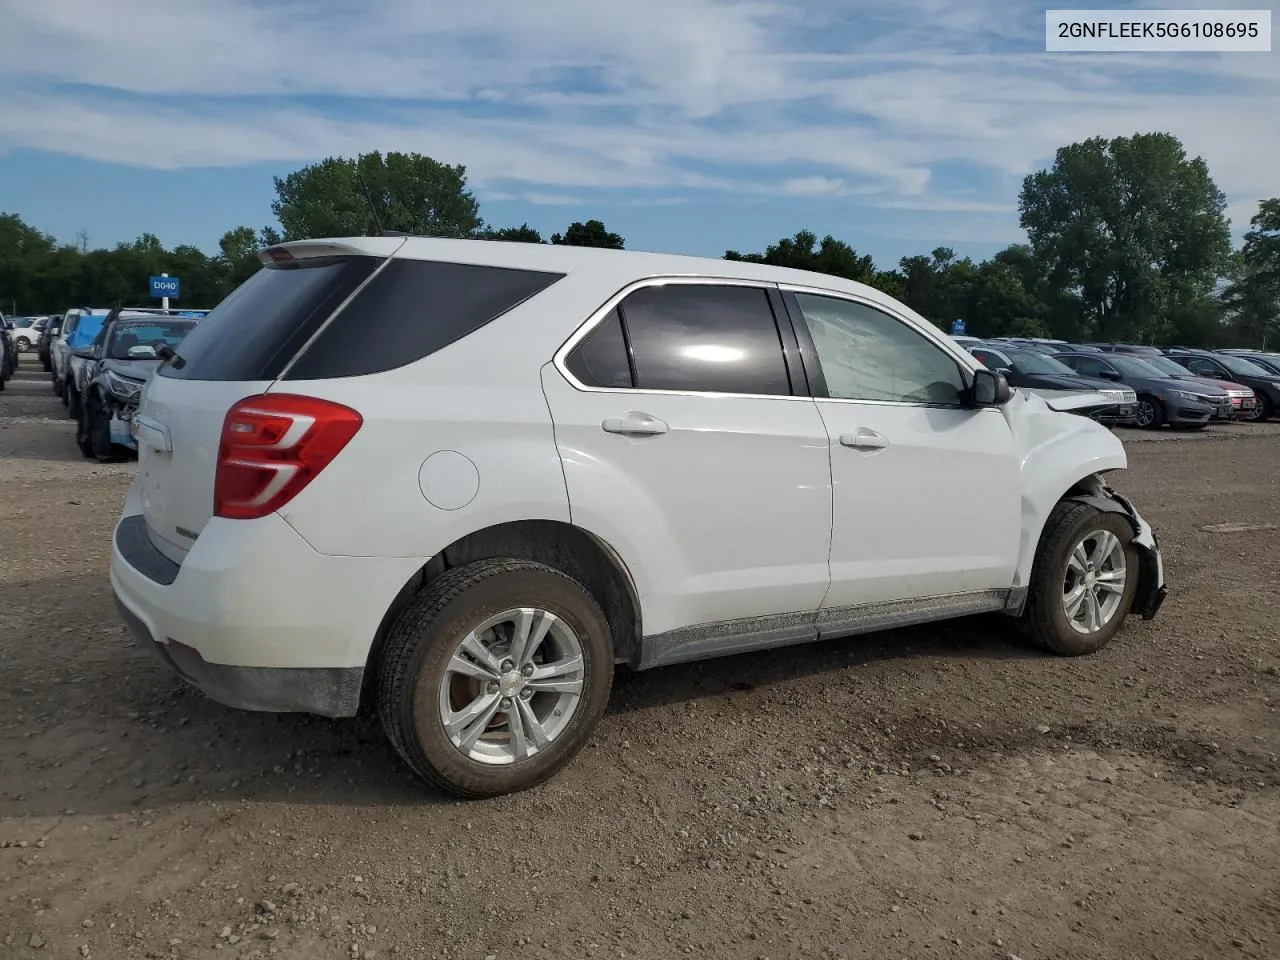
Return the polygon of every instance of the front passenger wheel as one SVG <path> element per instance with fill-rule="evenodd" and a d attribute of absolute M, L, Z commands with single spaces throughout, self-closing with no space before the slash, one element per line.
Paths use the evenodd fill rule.
<path fill-rule="evenodd" d="M 597 602 L 581 584 L 549 566 L 524 560 L 490 559 L 452 568 L 426 586 L 392 627 L 381 660 L 377 697 L 383 726 L 398 753 L 420 777 L 458 796 L 476 798 L 505 794 L 532 787 L 556 773 L 576 755 L 594 730 L 607 704 L 613 677 L 613 645 L 609 625 Z"/>
<path fill-rule="evenodd" d="M 1164 424 L 1166 417 L 1164 408 L 1160 401 L 1152 397 L 1141 397 L 1138 402 L 1136 424 L 1141 429 L 1158 429 Z"/>
<path fill-rule="evenodd" d="M 1134 531 L 1127 518 L 1073 500 L 1058 503 L 1048 519 L 1035 557 L 1027 604 L 1018 622 L 1022 632 L 1035 644 L 1057 654 L 1072 656 L 1093 653 L 1106 645 L 1120 629 L 1131 609 L 1139 575 L 1139 561 L 1133 541 Z"/>

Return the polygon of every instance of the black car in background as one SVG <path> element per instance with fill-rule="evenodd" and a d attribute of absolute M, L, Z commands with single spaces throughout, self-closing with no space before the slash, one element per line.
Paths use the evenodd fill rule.
<path fill-rule="evenodd" d="M 998 344 L 969 344 L 967 350 L 990 369 L 1004 373 L 1010 386 L 1037 390 L 1056 391 L 1097 392 L 1112 403 L 1107 406 L 1090 409 L 1087 415 L 1100 422 L 1109 425 L 1135 423 L 1137 416 L 1137 395 L 1132 389 L 1108 380 L 1084 377 L 1054 357 L 1033 350 L 1016 348 L 1002 342 Z"/>
<path fill-rule="evenodd" d="M 1083 376 L 1124 384 L 1135 391 L 1138 405 L 1137 426 L 1147 429 L 1157 429 L 1164 424 L 1195 429 L 1206 427 L 1212 417 L 1230 416 L 1232 408 L 1231 398 L 1224 389 L 1205 384 L 1171 378 L 1136 355 L 1114 352 L 1097 354 L 1093 353 L 1061 354 L 1056 358 Z"/>
<path fill-rule="evenodd" d="M 63 320 L 63 315 L 51 316 L 40 333 L 36 346 L 37 357 L 46 372 L 52 372 L 52 362 L 50 347 L 52 340 L 59 335 Z"/>
<path fill-rule="evenodd" d="M 1259 402 L 1254 419 L 1260 421 L 1274 417 L 1280 409 L 1280 375 L 1265 367 L 1240 356 L 1214 353 L 1207 351 L 1171 349 L 1165 352 L 1168 357 L 1198 376 L 1229 380 L 1242 384 L 1254 390 Z"/>
<path fill-rule="evenodd" d="M 1280 353 L 1251 350 L 1219 350 L 1213 352 L 1234 356 L 1239 356 L 1280 375 Z"/>

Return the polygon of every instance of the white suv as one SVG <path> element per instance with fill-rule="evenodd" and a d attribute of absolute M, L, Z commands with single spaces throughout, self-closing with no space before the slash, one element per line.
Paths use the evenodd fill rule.
<path fill-rule="evenodd" d="M 1158 546 L 1149 526 L 1100 476 L 1127 466 L 1122 443 L 1106 429 L 1009 386 L 917 314 L 876 290 L 834 277 L 747 263 L 571 247 L 465 240 L 384 237 L 294 242 L 264 251 L 264 268 L 215 309 L 148 382 L 133 428 L 140 450 L 138 473 L 115 531 L 110 576 L 123 617 L 179 674 L 217 700 L 241 708 L 348 716 L 373 703 L 400 755 L 424 778 L 462 796 L 495 795 L 535 785 L 568 762 L 586 742 L 605 708 L 617 662 L 638 669 L 992 611 L 1010 614 L 1036 644 L 1068 656 L 1099 650 L 1132 613 L 1153 617 L 1166 592 Z"/>

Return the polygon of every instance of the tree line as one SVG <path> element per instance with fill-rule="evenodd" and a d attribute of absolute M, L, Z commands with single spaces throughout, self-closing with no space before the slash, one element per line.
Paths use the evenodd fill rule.
<path fill-rule="evenodd" d="M 1262 201 L 1240 248 L 1232 249 L 1225 199 L 1202 158 L 1190 158 L 1173 135 L 1156 133 L 1076 142 L 1059 149 L 1051 166 L 1025 177 L 1017 205 L 1026 240 L 979 262 L 943 246 L 882 269 L 843 240 L 802 230 L 755 253 L 726 250 L 725 259 L 800 268 L 867 283 L 905 302 L 944 330 L 961 318 L 972 336 L 1050 336 L 1073 340 L 1123 340 L 1208 346 L 1266 346 L 1280 345 L 1280 197 Z M 107 306 L 140 303 L 145 277 L 165 272 L 182 278 L 182 304 L 209 308 L 260 268 L 257 250 L 283 241 L 326 236 L 376 235 L 387 230 L 434 236 L 624 249 L 624 238 L 595 219 L 575 223 L 547 238 L 530 225 L 499 227 L 484 223 L 462 165 L 446 165 L 424 155 L 374 152 L 351 159 L 332 157 L 274 179 L 276 227 L 237 227 L 224 233 L 215 256 L 187 244 L 168 249 L 151 233 L 107 250 L 60 242 L 26 224 L 18 214 L 0 214 L 0 311 L 32 314 L 60 311 L 71 305 Z"/>

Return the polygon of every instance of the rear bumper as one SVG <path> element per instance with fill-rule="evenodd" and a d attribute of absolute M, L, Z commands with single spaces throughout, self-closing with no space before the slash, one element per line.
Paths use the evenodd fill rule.
<path fill-rule="evenodd" d="M 358 711 L 363 680 L 363 668 L 307 668 L 245 667 L 207 662 L 196 648 L 171 640 L 159 642 L 149 628 L 121 599 L 118 593 L 114 599 L 120 615 L 136 636 L 182 679 L 215 701 L 234 708 L 267 712 L 300 712 L 332 717 L 353 716 Z"/>
<path fill-rule="evenodd" d="M 161 553 L 150 540 L 143 517 L 127 505 L 113 536 L 110 578 L 117 605 L 127 625 L 183 678 L 215 700 L 237 708 L 277 712 L 305 712 L 336 717 L 356 714 L 367 656 L 384 616 L 398 594 L 424 561 L 324 556 L 316 552 L 278 515 L 252 521 L 211 520 L 180 565 Z"/>

